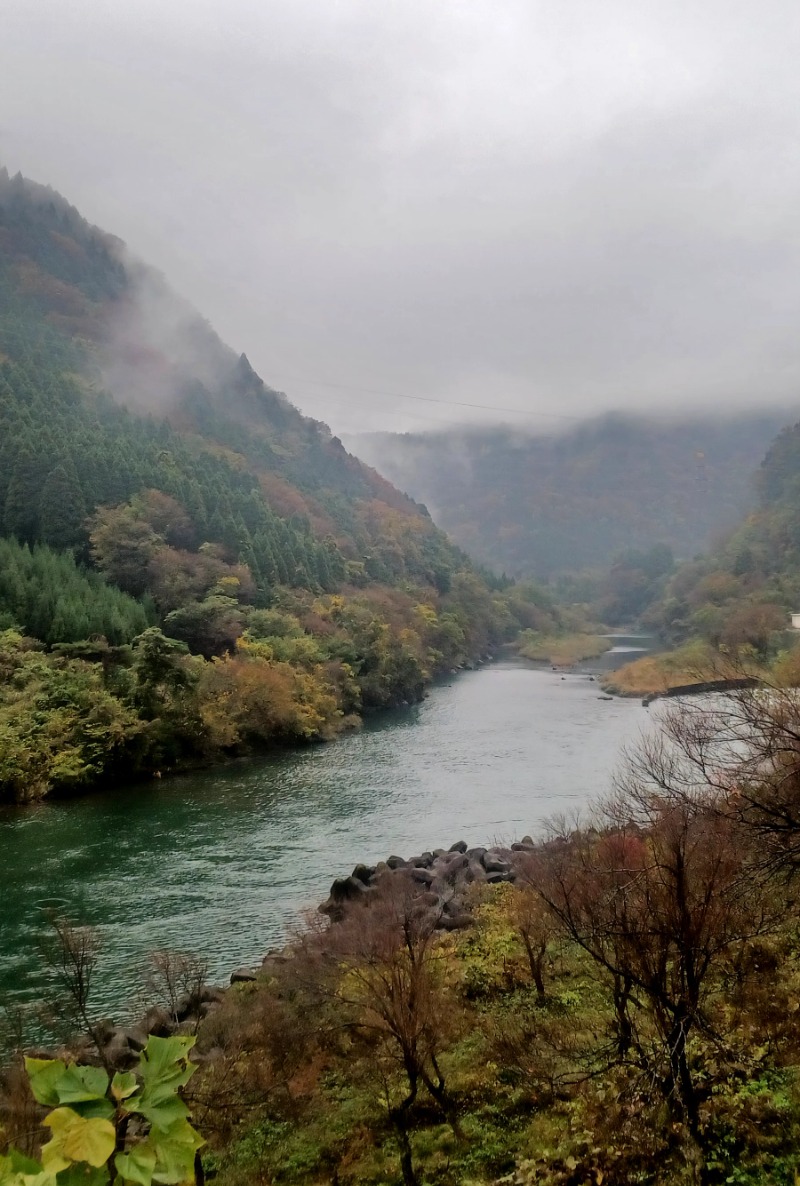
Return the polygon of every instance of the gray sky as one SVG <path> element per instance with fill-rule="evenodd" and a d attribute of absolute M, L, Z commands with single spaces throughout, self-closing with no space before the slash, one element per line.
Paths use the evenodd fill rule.
<path fill-rule="evenodd" d="M 235 349 L 245 351 L 262 376 L 336 431 L 415 427 L 484 416 L 539 427 L 606 408 L 698 407 L 785 402 L 800 391 L 800 4 L 788 0 L 403 0 L 4 0 L 0 44 L 0 163 L 58 189 L 91 220 L 118 235 L 194 303 Z M 531 416 L 498 415 L 400 396 L 527 409 Z"/>

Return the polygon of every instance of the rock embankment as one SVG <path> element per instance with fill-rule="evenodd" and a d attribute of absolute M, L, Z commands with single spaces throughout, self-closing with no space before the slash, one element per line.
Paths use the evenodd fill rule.
<path fill-rule="evenodd" d="M 434 928 L 449 932 L 470 926 L 473 920 L 468 901 L 472 886 L 515 882 L 525 861 L 536 848 L 530 835 L 508 846 L 470 847 L 462 840 L 447 849 L 439 848 L 406 859 L 393 855 L 375 865 L 357 864 L 350 875 L 333 881 L 328 898 L 318 907 L 334 927 L 345 920 L 353 909 L 367 907 L 397 887 L 410 892 L 423 913 L 427 913 Z M 135 1064 L 149 1034 L 165 1037 L 175 1032 L 194 1033 L 208 1016 L 220 1007 L 227 989 L 203 984 L 173 1000 L 171 1009 L 154 1005 L 133 1025 L 123 1026 L 104 1020 L 92 1027 L 92 1032 L 72 1040 L 71 1051 L 83 1062 L 101 1062 L 107 1067 L 124 1071 Z M 275 974 L 280 965 L 293 960 L 292 948 L 270 950 L 258 966 L 237 968 L 229 977 L 232 986 Z M 40 1052 L 43 1057 L 51 1057 L 53 1052 Z"/>
<path fill-rule="evenodd" d="M 739 678 L 721 679 L 699 682 L 683 685 L 673 685 L 662 691 L 655 691 L 647 694 L 642 701 L 643 706 L 647 707 L 657 699 L 682 697 L 707 694 L 722 693 L 755 688 L 759 686 L 763 681 L 755 677 L 743 677 Z"/>
<path fill-rule="evenodd" d="M 349 876 L 333 881 L 328 899 L 318 908 L 334 923 L 341 922 L 354 904 L 368 904 L 371 896 L 379 896 L 392 878 L 400 876 L 418 888 L 418 897 L 437 917 L 437 925 L 444 930 L 454 930 L 470 925 L 472 919 L 466 908 L 466 895 L 473 884 L 493 884 L 516 881 L 519 857 L 534 850 L 534 840 L 527 836 L 509 847 L 495 846 L 488 848 L 480 846 L 469 848 L 463 840 L 446 849 L 438 848 L 407 859 L 392 855 L 375 866 L 357 865 Z"/>

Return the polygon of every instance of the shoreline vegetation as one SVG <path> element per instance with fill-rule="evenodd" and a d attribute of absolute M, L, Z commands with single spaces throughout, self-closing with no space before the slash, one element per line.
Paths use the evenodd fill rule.
<path fill-rule="evenodd" d="M 796 697 L 788 690 L 768 698 L 744 688 L 727 696 L 719 715 L 683 702 L 670 705 L 657 737 L 632 752 L 611 798 L 596 806 L 590 826 L 553 825 L 543 837 L 489 849 L 459 843 L 406 859 L 394 856 L 334 882 L 329 899 L 282 950 L 269 951 L 258 968 L 237 970 L 227 991 L 206 985 L 201 962 L 184 953 L 154 953 L 150 982 L 153 1004 L 137 1024 L 123 1028 L 94 1018 L 88 987 L 98 955 L 91 933 L 63 926 L 57 957 L 73 994 L 58 1017 L 81 1021 L 82 1036 L 23 1063 L 19 1052 L 0 1079 L 0 1183 L 4 1186 L 58 1186 L 56 1171 L 38 1178 L 38 1158 L 69 1171 L 68 1180 L 110 1181 L 105 1162 L 115 1160 L 120 1186 L 162 1181 L 160 1148 L 171 1140 L 147 1093 L 151 1059 L 190 1058 L 180 1075 L 180 1120 L 196 1128 L 181 1181 L 229 1186 L 383 1186 L 392 1181 L 408 1186 L 635 1186 L 791 1186 L 800 1171 L 800 1040 L 795 1019 L 800 970 L 798 905 L 786 899 L 786 877 L 796 868 L 797 806 L 800 789 Z M 104 1142 L 93 1117 L 108 1116 Z"/>
<path fill-rule="evenodd" d="M 491 590 L 478 574 L 467 570 L 450 574 L 447 589 L 347 588 L 333 595 L 286 588 L 273 590 L 268 609 L 237 601 L 235 583 L 221 580 L 206 600 L 198 637 L 173 638 L 156 624 L 114 645 L 101 636 L 71 643 L 46 644 L 12 627 L 0 632 L 0 802 L 30 802 L 54 792 L 68 793 L 222 764 L 238 756 L 329 740 L 359 724 L 365 714 L 420 701 L 434 679 L 489 659 L 531 622 L 556 623 L 559 616 L 534 587 L 520 586 Z M 60 573 L 61 558 L 45 549 L 32 553 L 15 545 L 23 559 L 32 556 Z M 213 649 L 200 641 L 225 626 Z M 107 585 L 97 585 L 105 599 Z"/>
<path fill-rule="evenodd" d="M 793 664 L 787 660 L 791 652 L 782 654 L 772 666 L 748 651 L 727 652 L 718 650 L 703 642 L 693 641 L 673 650 L 647 655 L 626 664 L 605 675 L 601 681 L 602 690 L 610 695 L 635 698 L 655 698 L 669 694 L 674 688 L 743 679 L 788 681 L 793 678 Z"/>
<path fill-rule="evenodd" d="M 612 642 L 607 638 L 599 634 L 580 631 L 560 634 L 544 634 L 531 630 L 524 630 L 515 645 L 516 651 L 524 658 L 536 662 L 544 662 L 561 667 L 568 667 L 582 661 L 598 658 L 612 648 Z"/>

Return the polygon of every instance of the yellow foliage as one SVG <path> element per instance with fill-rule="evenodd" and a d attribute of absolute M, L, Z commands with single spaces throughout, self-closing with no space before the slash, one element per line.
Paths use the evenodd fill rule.
<path fill-rule="evenodd" d="M 436 611 L 432 605 L 421 603 L 414 606 L 414 614 L 422 620 L 426 626 L 436 626 L 438 623 L 438 617 Z"/>
<path fill-rule="evenodd" d="M 215 659 L 204 668 L 199 684 L 200 716 L 211 745 L 223 749 L 232 748 L 249 740 L 270 741 L 309 740 L 333 735 L 343 716 L 336 693 L 321 666 L 309 671 L 297 670 L 287 663 L 273 662 L 258 653 L 259 647 L 255 644 L 250 657 L 231 656 Z"/>

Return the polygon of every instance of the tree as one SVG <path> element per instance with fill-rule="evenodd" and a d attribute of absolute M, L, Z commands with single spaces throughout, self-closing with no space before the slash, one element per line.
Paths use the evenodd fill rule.
<path fill-rule="evenodd" d="M 330 932 L 327 947 L 337 958 L 341 970 L 334 991 L 353 1032 L 373 1036 L 374 1044 L 367 1047 L 383 1082 L 389 1118 L 397 1134 L 405 1186 L 417 1186 L 410 1139 L 413 1109 L 422 1085 L 438 1106 L 459 1141 L 463 1139 L 455 1103 L 448 1089 L 440 1061 L 445 1036 L 453 1024 L 454 1002 L 448 998 L 442 977 L 443 965 L 436 934 L 437 916 L 419 899 L 418 889 L 410 879 L 395 875 L 382 887 L 379 898 L 363 910 L 354 910 Z M 399 1092 L 386 1073 L 387 1067 L 399 1069 L 404 1086 Z"/>
<path fill-rule="evenodd" d="M 560 837 L 550 848 L 539 891 L 568 934 L 611 980 L 617 1012 L 617 1044 L 620 1057 L 633 1051 L 640 1067 L 656 1080 L 676 1119 L 684 1121 L 693 1137 L 698 1139 L 700 1095 L 687 1052 L 691 1030 L 713 1031 L 709 1003 L 717 970 L 733 949 L 769 929 L 776 922 L 768 895 L 759 891 L 745 837 L 735 821 L 719 812 L 708 796 L 686 794 L 684 787 L 669 788 L 671 772 L 669 749 L 652 742 L 632 760 L 615 800 L 607 806 L 600 829 Z"/>
<path fill-rule="evenodd" d="M 100 508 L 92 517 L 90 524 L 91 551 L 96 564 L 120 588 L 135 596 L 140 596 L 148 589 L 147 572 L 149 562 L 162 542 L 149 524 L 139 516 L 132 506 L 126 504 L 115 508 Z"/>
<path fill-rule="evenodd" d="M 85 542 L 84 521 L 86 517 L 86 508 L 75 467 L 62 464 L 51 471 L 44 483 L 39 500 L 39 511 L 40 537 L 47 544 L 56 549 L 71 548 Z"/>
<path fill-rule="evenodd" d="M 166 616 L 165 625 L 172 635 L 186 643 L 192 651 L 209 658 L 223 654 L 233 649 L 244 628 L 244 617 L 236 600 L 232 597 L 217 595 L 206 598 L 202 601 L 190 603 L 174 610 Z"/>
<path fill-rule="evenodd" d="M 136 680 L 136 700 L 145 713 L 153 717 L 165 710 L 171 700 L 192 683 L 192 674 L 184 661 L 187 651 L 185 644 L 165 636 L 158 627 L 150 627 L 134 640 L 132 648 L 133 659 L 132 667 Z"/>
<path fill-rule="evenodd" d="M 800 869 L 800 703 L 796 687 L 796 660 L 791 653 L 776 668 L 776 680 L 751 688 L 734 689 L 717 698 L 713 706 L 689 700 L 667 708 L 662 715 L 662 732 L 635 756 L 637 770 L 643 779 L 650 777 L 673 795 L 692 796 L 702 791 L 710 796 L 716 811 L 743 826 L 755 839 L 762 869 L 793 877 Z"/>

